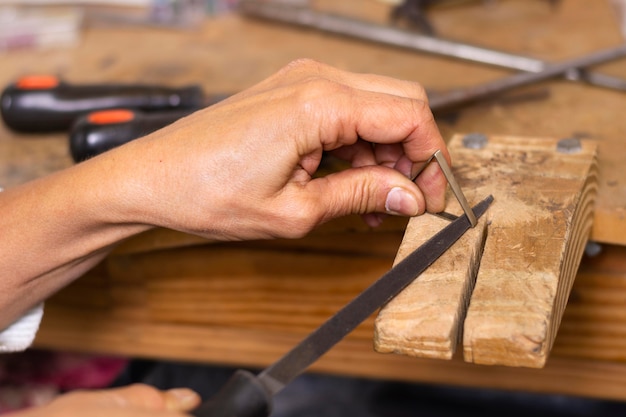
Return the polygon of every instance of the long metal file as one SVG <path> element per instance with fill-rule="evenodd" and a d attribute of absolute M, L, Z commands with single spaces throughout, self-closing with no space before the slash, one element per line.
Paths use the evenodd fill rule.
<path fill-rule="evenodd" d="M 198 417 L 264 417 L 269 415 L 271 408 L 271 397 L 282 389 L 384 304 L 390 300 L 428 268 L 472 226 L 466 214 L 453 221 L 382 276 L 276 362 L 256 376 L 244 371 L 238 371 L 235 375 L 216 396 L 196 409 L 193 414 Z M 485 213 L 493 200 L 493 196 L 489 196 L 473 207 L 472 211 L 477 219 Z"/>

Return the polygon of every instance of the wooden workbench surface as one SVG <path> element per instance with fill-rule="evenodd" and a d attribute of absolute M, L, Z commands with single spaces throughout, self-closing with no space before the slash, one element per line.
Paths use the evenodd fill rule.
<path fill-rule="evenodd" d="M 485 82 L 511 74 L 506 71 L 259 21 L 229 15 L 208 20 L 199 30 L 183 31 L 134 28 L 86 27 L 81 44 L 71 49 L 13 52 L 1 57 L 0 86 L 24 74 L 54 73 L 74 83 L 123 82 L 162 83 L 173 85 L 199 83 L 207 93 L 235 92 L 254 84 L 292 60 L 304 56 L 357 72 L 372 72 L 420 82 L 434 92 Z M 171 322 L 158 321 L 169 314 L 159 294 L 170 294 L 172 282 L 157 280 L 150 284 L 147 304 L 133 308 L 129 300 L 146 297 L 145 288 L 132 285 L 132 277 L 117 276 L 118 284 L 130 284 L 128 292 L 102 290 L 108 275 L 98 271 L 77 287 L 68 289 L 50 302 L 38 341 L 39 346 L 134 355 L 262 366 L 278 356 L 391 264 L 406 222 L 396 222 L 382 232 L 364 231 L 368 237 L 337 233 L 344 226 L 354 232 L 354 218 L 331 225 L 332 237 L 324 241 L 324 232 L 302 244 L 325 248 L 327 254 L 337 250 L 335 283 L 346 278 L 345 288 L 328 283 L 339 295 L 323 299 L 324 307 L 315 306 L 317 292 L 302 305 L 286 302 L 285 306 L 296 309 L 302 322 L 270 325 L 277 318 L 285 318 L 285 311 L 273 305 L 265 322 L 254 324 L 204 322 L 203 326 L 181 325 L 184 315 Z M 603 275 L 608 278 L 599 285 L 596 274 L 583 275 L 582 285 L 600 292 L 574 291 L 574 308 L 566 310 L 561 334 L 557 338 L 553 355 L 545 370 L 516 370 L 470 365 L 454 360 L 450 362 L 411 359 L 372 353 L 370 321 L 315 366 L 318 370 L 359 375 L 576 394 L 626 399 L 626 355 L 622 354 L 625 337 L 623 319 L 599 326 L 586 319 L 594 315 L 601 323 L 619 307 L 619 299 L 585 314 L 584 309 L 624 287 L 624 265 L 609 263 Z M 554 80 L 523 89 L 528 92 L 549 92 L 546 98 L 517 102 L 491 101 L 474 105 L 453 116 L 438 120 L 446 138 L 457 132 L 549 137 L 585 136 L 599 141 L 599 188 L 592 238 L 600 242 L 626 245 L 626 180 L 621 170 L 626 158 L 626 95 L 573 82 Z M 442 36 L 553 61 L 570 58 L 623 42 L 607 1 L 564 0 L 555 12 L 543 1 L 501 0 L 491 7 L 466 6 L 433 11 L 432 20 Z M 17 135 L 0 126 L 0 186 L 10 187 L 70 165 L 66 136 Z M 319 7 L 382 22 L 388 7 L 368 0 L 336 2 L 318 1 Z M 280 242 L 249 250 L 261 259 L 272 259 L 269 251 L 295 247 Z M 149 254 L 126 258 L 122 255 L 108 266 L 110 274 L 126 261 L 149 265 Z M 626 77 L 626 60 L 597 68 L 608 74 Z M 218 247 L 214 255 L 218 260 L 222 249 L 236 258 L 251 247 Z M 370 252 L 340 251 L 357 238 Z M 300 293 L 286 288 L 281 302 Z M 313 268 L 322 261 L 314 256 L 307 260 Z M 624 257 L 622 247 L 614 247 L 613 256 Z M 84 296 L 90 289 L 95 292 L 91 298 Z"/>

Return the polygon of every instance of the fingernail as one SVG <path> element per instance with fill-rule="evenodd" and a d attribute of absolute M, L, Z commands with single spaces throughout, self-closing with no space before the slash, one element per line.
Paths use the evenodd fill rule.
<path fill-rule="evenodd" d="M 199 395 L 192 390 L 185 388 L 175 388 L 167 391 L 170 396 L 175 400 L 176 404 L 168 404 L 170 409 L 179 410 L 177 409 L 186 410 L 192 408 L 199 404 L 200 400 Z"/>
<path fill-rule="evenodd" d="M 386 211 L 392 214 L 397 214 L 401 215 L 414 216 L 419 213 L 419 206 L 417 201 L 412 194 L 399 187 L 395 187 L 388 193 L 385 205 Z"/>

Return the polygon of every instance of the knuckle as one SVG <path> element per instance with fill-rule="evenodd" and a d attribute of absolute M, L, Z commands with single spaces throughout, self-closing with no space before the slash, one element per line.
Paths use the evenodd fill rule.
<path fill-rule="evenodd" d="M 313 201 L 305 201 L 290 209 L 284 219 L 284 234 L 289 238 L 294 238 L 296 239 L 304 237 L 323 221 L 324 217 L 324 214 L 321 208 L 321 205 Z"/>
<path fill-rule="evenodd" d="M 307 58 L 299 58 L 290 62 L 282 68 L 281 72 L 319 72 L 325 65 L 320 62 L 313 59 Z"/>
<path fill-rule="evenodd" d="M 404 80 L 393 80 L 393 81 L 401 95 L 408 98 L 416 100 L 420 100 L 428 102 L 428 96 L 426 90 L 423 85 L 417 82 Z"/>
<path fill-rule="evenodd" d="M 316 75 L 313 75 L 306 78 L 301 81 L 299 87 L 294 93 L 294 111 L 307 115 L 319 122 L 320 126 L 326 126 L 327 121 L 315 119 L 319 117 L 334 117 L 337 107 L 341 105 L 344 101 L 345 97 L 351 94 L 349 87 L 336 82 Z"/>
<path fill-rule="evenodd" d="M 135 383 L 127 387 L 127 395 L 141 400 L 141 402 L 147 406 L 154 407 L 158 408 L 164 406 L 164 400 L 161 392 L 157 389 L 148 385 L 140 383 Z"/>
<path fill-rule="evenodd" d="M 371 200 L 371 196 L 369 192 L 369 171 L 372 171 L 367 169 L 366 174 L 362 179 L 362 180 L 355 183 L 351 190 L 351 194 L 349 196 L 352 200 L 350 204 L 356 214 L 364 214 L 368 212 L 372 211 L 373 207 Z"/>
<path fill-rule="evenodd" d="M 396 171 L 392 168 L 381 166 L 377 166 L 370 170 L 362 183 L 360 191 L 360 214 L 372 212 L 386 212 L 385 202 L 387 191 L 389 187 L 388 178 L 393 175 L 397 175 Z"/>
<path fill-rule="evenodd" d="M 429 106 L 428 100 L 425 96 L 424 99 L 419 99 L 411 100 L 412 106 L 413 108 L 413 112 L 422 116 L 422 118 L 432 118 L 433 116 Z"/>
<path fill-rule="evenodd" d="M 330 95 L 349 90 L 347 86 L 338 83 L 318 75 L 312 75 L 303 80 L 302 84 L 301 97 L 305 102 L 318 100 L 319 99 L 326 99 Z"/>
<path fill-rule="evenodd" d="M 341 191 L 333 193 L 333 200 L 329 202 L 329 213 L 330 217 L 336 217 L 341 215 L 354 214 L 364 214 L 376 211 L 380 209 L 377 199 L 377 180 L 379 173 L 386 171 L 388 169 L 374 165 L 360 168 L 353 168 L 358 172 L 358 176 L 353 179 L 350 183 L 350 187 L 341 187 Z"/>
<path fill-rule="evenodd" d="M 415 96 L 424 102 L 424 104 L 428 105 L 428 96 L 425 88 L 421 84 L 413 82 L 412 86 L 415 92 Z"/>
<path fill-rule="evenodd" d="M 311 206 L 304 206 L 298 213 L 291 221 L 291 229 L 296 237 L 299 238 L 303 237 L 315 228 L 321 221 L 322 216 L 319 211 Z"/>
<path fill-rule="evenodd" d="M 412 114 L 412 117 L 405 119 L 410 123 L 414 124 L 413 128 L 418 128 L 424 125 L 434 124 L 435 122 L 434 116 L 426 100 L 410 100 L 411 106 L 410 110 Z"/>
<path fill-rule="evenodd" d="M 310 58 L 299 58 L 288 63 L 276 72 L 275 76 L 280 79 L 295 80 L 299 78 L 315 75 L 319 75 L 325 71 L 326 65 Z"/>

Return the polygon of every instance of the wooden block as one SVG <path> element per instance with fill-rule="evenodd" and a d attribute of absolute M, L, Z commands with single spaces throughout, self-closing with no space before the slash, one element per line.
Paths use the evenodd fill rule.
<path fill-rule="evenodd" d="M 122 321 L 102 311 L 63 308 L 53 305 L 47 308 L 37 340 L 37 347 L 128 356 L 158 358 L 263 368 L 279 358 L 301 340 L 301 336 L 290 333 L 264 330 L 148 322 L 133 320 Z M 454 359 L 450 361 L 420 359 L 397 355 L 383 355 L 372 352 L 370 339 L 356 338 L 351 334 L 312 366 L 311 371 L 372 378 L 378 378 L 514 390 L 587 396 L 626 400 L 626 364 L 622 363 L 554 357 L 543 370 L 537 369 L 477 366 Z"/>
<path fill-rule="evenodd" d="M 605 245 L 600 254 L 593 257 L 585 256 L 578 271 L 552 352 L 553 355 L 623 362 L 626 361 L 626 285 L 626 247 Z"/>
<path fill-rule="evenodd" d="M 626 397 L 626 317 L 623 306 L 626 295 L 626 247 L 607 246 L 597 258 L 584 258 L 550 359 L 543 369 L 480 366 L 464 363 L 458 354 L 450 361 L 423 359 L 398 355 L 383 355 L 372 352 L 372 335 L 374 320 L 368 320 L 313 365 L 311 370 L 344 375 L 514 390 L 588 396 L 625 401 Z M 47 301 L 45 314 L 36 342 L 37 347 L 85 352 L 225 364 L 263 368 L 281 356 L 303 338 L 303 324 L 289 323 L 288 315 L 276 316 L 283 328 L 269 328 L 260 324 L 244 328 L 229 320 L 216 324 L 166 321 L 154 317 L 149 297 L 135 290 L 129 291 L 129 285 L 139 281 L 145 287 L 150 286 L 154 275 L 140 277 L 144 267 L 128 271 L 137 276 L 110 279 L 110 286 L 120 295 L 113 297 L 114 304 L 107 308 L 86 305 L 83 301 L 68 303 L 62 292 L 77 294 L 68 287 Z M 341 288 L 345 298 L 353 298 L 393 262 L 393 253 L 375 269 L 370 265 L 352 276 L 355 281 L 352 289 Z M 85 286 L 89 280 L 100 286 L 103 278 L 92 271 L 70 286 Z M 325 293 L 336 293 L 335 281 L 314 279 Z M 267 291 L 259 287 L 248 289 L 261 299 L 276 291 L 268 286 Z M 211 262 L 207 255 L 219 246 L 206 245 L 203 253 L 197 253 L 207 263 Z M 328 308 L 313 313 L 320 324 L 327 316 Z M 319 265 L 311 267 L 322 277 L 327 268 Z M 590 295 L 601 290 L 610 290 L 611 296 Z M 145 259 L 140 255 L 141 262 L 161 262 L 159 258 Z M 180 280 L 181 285 L 190 278 L 179 276 L 170 280 Z M 307 303 L 313 303 L 318 294 L 311 294 Z M 234 272 L 230 279 L 238 281 L 242 278 Z M 323 306 L 327 302 L 325 298 L 318 303 Z M 233 272 L 242 267 L 233 265 Z M 163 275 L 170 272 L 163 267 Z M 399 237 L 394 247 L 401 243 Z M 304 274 L 300 279 L 309 280 Z"/>
<path fill-rule="evenodd" d="M 448 297 L 446 304 L 427 313 L 438 321 L 438 327 L 420 322 L 420 312 L 428 311 L 428 304 L 451 293 L 449 279 L 427 284 L 414 283 L 418 295 L 404 295 L 383 309 L 377 321 L 376 338 L 389 334 L 384 343 L 376 343 L 381 350 L 433 357 L 451 357 L 459 327 L 463 327 L 464 356 L 466 361 L 483 364 L 535 367 L 543 367 L 553 343 L 591 227 L 592 210 L 596 187 L 596 144 L 583 140 L 580 151 L 573 153 L 557 152 L 557 139 L 550 139 L 491 136 L 483 149 L 464 148 L 460 134 L 452 139 L 449 146 L 453 159 L 455 175 L 471 204 L 491 193 L 496 199 L 487 215 L 489 223 L 485 246 L 466 318 L 462 326 L 443 319 L 455 311 L 457 320 L 462 320 L 467 296 Z M 411 219 L 407 229 L 407 236 L 427 229 L 424 223 L 433 218 Z M 444 267 L 452 274 L 470 268 L 475 262 L 467 255 L 463 268 L 448 261 Z M 420 242 L 406 238 L 399 254 L 411 252 Z M 471 275 L 458 278 L 457 287 L 471 289 Z M 468 240 L 456 243 L 468 251 L 476 249 Z M 445 354 L 433 352 L 445 347 Z"/>
<path fill-rule="evenodd" d="M 486 234 L 486 221 L 483 215 L 476 227 L 466 233 L 426 271 L 381 310 L 375 322 L 374 344 L 377 351 L 383 353 L 397 353 L 412 356 L 447 359 L 451 359 L 461 335 L 461 331 L 467 305 L 475 280 Z M 401 262 L 413 249 L 422 245 L 433 235 L 447 225 L 449 221 L 429 214 L 412 219 L 407 229 L 394 263 Z M 447 212 L 452 212 L 450 208 L 456 201 L 448 198 Z M 456 208 L 455 212 L 461 213 L 460 208 Z"/>
<path fill-rule="evenodd" d="M 497 199 L 490 211 L 491 222 L 478 276 L 464 325 L 464 357 L 468 362 L 514 366 L 543 367 L 553 344 L 591 228 L 596 187 L 596 144 L 584 141 L 579 152 L 568 154 L 557 152 L 557 140 L 545 140 L 514 138 L 490 138 L 487 147 L 477 151 L 464 148 L 458 136 L 453 144 L 458 159 L 468 160 L 478 154 L 479 158 L 466 167 L 470 188 L 481 188 L 478 183 L 488 179 L 485 185 Z"/>

